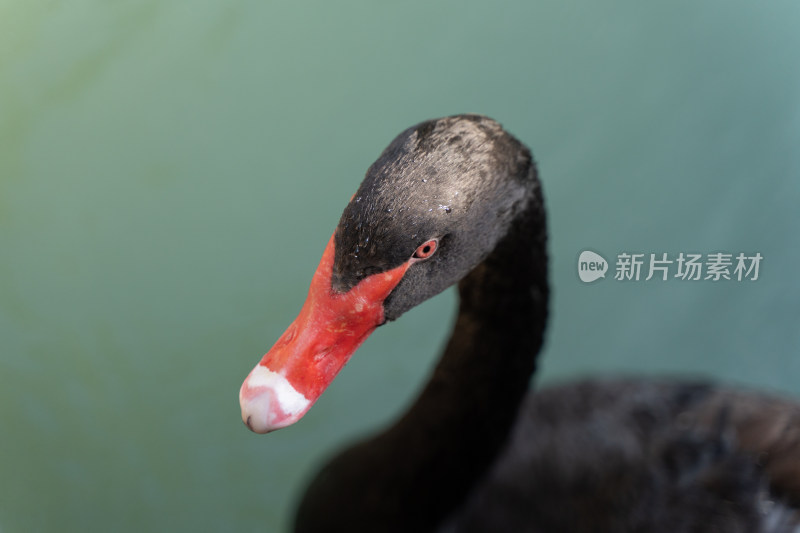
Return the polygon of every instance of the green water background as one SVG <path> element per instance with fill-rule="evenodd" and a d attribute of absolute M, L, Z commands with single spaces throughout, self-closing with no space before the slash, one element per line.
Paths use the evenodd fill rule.
<path fill-rule="evenodd" d="M 659 373 L 696 375 L 800 395 L 800 245 L 800 4 L 792 0 L 763 2 L 701 1 L 643 2 L 365 2 L 0 0 L 0 531 L 284 531 L 304 483 L 330 451 L 395 415 L 412 399 L 444 339 L 456 297 L 450 291 L 375 333 L 301 424 L 265 437 L 249 433 L 240 422 L 237 394 L 242 379 L 299 311 L 312 272 L 343 207 L 374 158 L 399 131 L 423 119 L 461 112 L 488 113 L 534 149 L 550 207 L 553 311 L 540 382 L 592 374 Z M 579 282 L 574 263 L 585 247 L 612 257 L 619 252 L 760 252 L 764 257 L 758 282 Z"/>

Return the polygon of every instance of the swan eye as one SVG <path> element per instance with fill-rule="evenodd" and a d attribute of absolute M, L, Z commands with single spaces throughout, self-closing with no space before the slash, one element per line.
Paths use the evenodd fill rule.
<path fill-rule="evenodd" d="M 438 239 L 431 239 L 418 247 L 411 258 L 421 260 L 426 259 L 433 255 L 437 248 L 438 244 Z"/>

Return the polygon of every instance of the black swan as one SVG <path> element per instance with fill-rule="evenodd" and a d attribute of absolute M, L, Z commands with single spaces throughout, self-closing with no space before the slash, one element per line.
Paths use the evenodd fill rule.
<path fill-rule="evenodd" d="M 475 115 L 461 115 L 423 122 L 399 134 L 371 166 L 328 243 L 299 316 L 245 380 L 239 393 L 243 420 L 251 430 L 262 434 L 299 421 L 370 332 L 458 281 L 460 304 L 454 331 L 431 378 L 411 408 L 390 427 L 342 451 L 324 467 L 310 485 L 298 509 L 295 525 L 297 532 L 335 531 L 614 532 L 800 532 L 800 405 L 777 397 L 696 383 L 649 379 L 589 381 L 528 393 L 548 314 L 547 233 L 542 192 L 530 151 L 492 119 Z"/>

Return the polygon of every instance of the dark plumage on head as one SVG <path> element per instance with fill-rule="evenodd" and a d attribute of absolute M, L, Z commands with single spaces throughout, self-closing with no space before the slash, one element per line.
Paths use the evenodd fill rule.
<path fill-rule="evenodd" d="M 335 237 L 336 250 L 332 281 L 334 290 L 345 293 L 367 276 L 393 268 L 408 260 L 420 244 L 432 239 L 439 239 L 438 251 L 424 264 L 414 265 L 386 303 L 386 318 L 390 320 L 456 282 L 485 258 L 508 229 L 510 223 L 531 197 L 535 172 L 529 150 L 491 119 L 477 115 L 461 115 L 421 123 L 399 134 L 368 170 L 365 179 L 342 215 Z M 406 289 L 410 286 L 416 287 L 413 294 Z"/>

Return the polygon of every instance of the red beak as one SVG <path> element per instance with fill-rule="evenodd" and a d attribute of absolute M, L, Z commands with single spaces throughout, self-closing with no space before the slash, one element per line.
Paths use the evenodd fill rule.
<path fill-rule="evenodd" d="M 346 293 L 337 293 L 332 289 L 331 282 L 335 245 L 332 235 L 312 280 L 307 299 L 297 318 L 245 379 L 239 394 L 243 420 L 251 430 L 257 433 L 266 433 L 295 423 L 305 414 L 344 366 L 356 350 L 375 328 L 384 322 L 383 302 L 400 281 L 411 263 L 407 262 L 391 270 L 370 276 Z"/>

